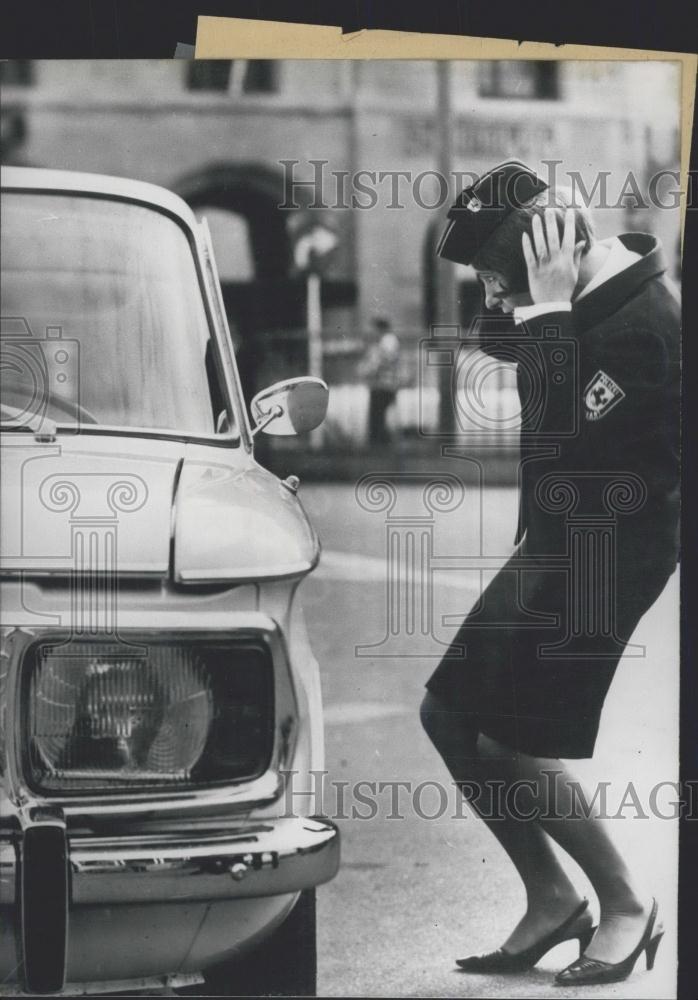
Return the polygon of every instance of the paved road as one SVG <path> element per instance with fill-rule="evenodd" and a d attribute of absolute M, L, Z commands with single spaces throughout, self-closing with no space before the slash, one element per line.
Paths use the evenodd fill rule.
<path fill-rule="evenodd" d="M 353 788 L 358 781 L 442 781 L 448 789 L 448 777 L 421 729 L 417 715 L 424 682 L 436 663 L 438 640 L 447 642 L 453 630 L 441 624 L 443 614 L 464 614 L 475 599 L 479 586 L 478 573 L 442 569 L 425 590 L 432 595 L 435 639 L 428 641 L 425 658 L 411 656 L 416 640 L 380 645 L 388 630 L 389 611 L 386 587 L 386 512 L 364 509 L 348 485 L 303 485 L 300 495 L 320 531 L 325 553 L 319 569 L 304 586 L 306 612 L 316 655 L 322 664 L 329 780 L 348 782 L 342 820 L 343 866 L 336 880 L 319 891 L 319 993 L 332 996 L 643 997 L 674 997 L 677 824 L 656 818 L 640 819 L 631 802 L 615 825 L 617 835 L 662 902 L 667 930 L 653 974 L 637 971 L 626 983 L 615 986 L 563 991 L 551 985 L 552 973 L 576 956 L 570 944 L 551 952 L 535 970 L 518 977 L 473 977 L 454 971 L 454 957 L 499 945 L 524 910 L 523 892 L 512 867 L 488 830 L 466 810 L 457 819 L 458 801 L 452 790 L 444 814 L 436 819 L 420 818 L 409 794 L 399 791 L 398 808 L 406 818 L 391 819 L 391 789 Z M 653 784 L 677 778 L 678 652 L 678 585 L 674 578 L 633 639 L 647 648 L 645 657 L 622 660 L 607 702 L 595 759 L 578 763 L 577 772 L 588 781 L 610 780 L 609 803 L 617 810 L 631 778 L 645 806 Z M 513 535 L 516 499 L 512 490 L 493 490 L 480 511 L 476 492 L 468 493 L 455 510 L 433 517 L 433 550 L 437 557 L 471 554 L 481 542 L 483 552 L 505 558 Z M 423 512 L 421 488 L 401 488 L 402 516 Z M 435 788 L 425 787 L 415 805 L 426 814 L 443 808 Z M 326 785 L 325 807 L 331 812 L 338 804 L 336 786 Z M 579 870 L 570 862 L 571 874 L 594 899 Z M 670 791 L 659 798 L 659 805 L 669 812 Z M 359 818 L 370 813 L 372 801 L 378 808 L 374 818 Z M 421 603 L 413 612 L 419 623 Z M 428 526 L 414 531 L 421 538 Z"/>

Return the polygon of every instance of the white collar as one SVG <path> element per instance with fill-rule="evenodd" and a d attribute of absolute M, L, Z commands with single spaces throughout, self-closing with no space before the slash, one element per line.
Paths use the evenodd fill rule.
<path fill-rule="evenodd" d="M 601 244 L 609 247 L 609 252 L 604 262 L 597 272 L 576 297 L 574 301 L 578 301 L 596 288 L 640 259 L 642 255 L 636 252 L 628 250 L 618 237 L 613 237 L 607 240 L 603 240 Z"/>

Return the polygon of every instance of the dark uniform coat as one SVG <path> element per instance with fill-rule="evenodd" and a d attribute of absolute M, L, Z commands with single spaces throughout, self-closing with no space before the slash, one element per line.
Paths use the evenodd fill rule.
<path fill-rule="evenodd" d="M 536 316 L 517 329 L 517 378 L 522 407 L 519 532 L 515 552 L 493 579 L 461 627 L 447 653 L 427 683 L 428 689 L 468 715 L 480 730 L 512 748 L 537 756 L 584 758 L 593 754 L 603 703 L 618 662 L 638 622 L 663 589 L 678 560 L 680 309 L 675 288 L 665 276 L 666 264 L 659 240 L 638 232 L 620 237 L 625 246 L 643 256 L 573 304 L 572 311 Z M 511 348 L 501 353 L 502 337 L 497 344 L 481 343 L 486 352 L 511 359 Z M 626 654 L 644 655 L 636 643 Z"/>

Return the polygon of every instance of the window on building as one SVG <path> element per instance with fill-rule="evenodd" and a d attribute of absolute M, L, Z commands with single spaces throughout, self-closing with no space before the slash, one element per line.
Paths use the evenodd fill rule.
<path fill-rule="evenodd" d="M 559 63 L 552 61 L 520 60 L 498 60 L 478 62 L 478 92 L 480 97 L 507 98 L 549 99 L 559 99 Z"/>
<path fill-rule="evenodd" d="M 255 265 L 248 220 L 239 213 L 215 206 L 202 206 L 195 209 L 198 219 L 206 218 L 210 231 L 219 275 L 221 282 L 252 282 L 255 277 Z"/>
<path fill-rule="evenodd" d="M 243 81 L 243 92 L 248 93 L 273 93 L 278 89 L 277 82 L 277 62 L 273 60 L 247 60 Z"/>
<path fill-rule="evenodd" d="M 32 60 L 5 60 L 0 63 L 0 84 L 14 86 L 28 86 L 34 84 L 34 69 Z"/>
<path fill-rule="evenodd" d="M 191 60 L 188 64 L 187 86 L 189 90 L 204 91 L 230 92 L 236 95 L 274 93 L 278 88 L 278 63 L 273 60 Z"/>
<path fill-rule="evenodd" d="M 187 71 L 187 86 L 188 90 L 227 92 L 229 85 L 232 64 L 230 60 L 189 60 Z"/>

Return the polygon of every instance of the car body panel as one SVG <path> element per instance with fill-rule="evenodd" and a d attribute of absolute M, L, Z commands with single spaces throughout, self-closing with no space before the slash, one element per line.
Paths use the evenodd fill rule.
<path fill-rule="evenodd" d="M 133 179 L 87 172 L 69 171 L 47 168 L 2 166 L 2 187 L 7 190 L 31 190 L 39 192 L 73 192 L 78 195 L 92 195 L 110 198 L 118 198 L 152 207 L 175 216 L 193 231 L 198 225 L 195 215 L 183 199 L 171 192 L 157 185 Z"/>
<path fill-rule="evenodd" d="M 25 441 L 26 435 L 14 435 L 2 448 L 2 488 L 1 567 L 4 572 L 21 572 L 25 575 L 65 574 L 74 570 L 75 540 L 101 527 L 101 537 L 109 530 L 117 536 L 117 572 L 136 576 L 167 576 L 170 556 L 170 514 L 178 465 L 183 455 L 184 445 L 175 441 L 154 442 L 137 438 L 84 437 L 80 435 L 62 435 L 55 442 Z"/>
<path fill-rule="evenodd" d="M 315 778 L 325 768 L 319 667 L 309 644 L 300 598 L 301 583 L 319 559 L 319 541 L 294 490 L 256 463 L 208 233 L 181 198 L 153 185 L 119 178 L 31 168 L 3 168 L 2 187 L 17 191 L 63 192 L 135 202 L 171 216 L 187 231 L 199 281 L 192 293 L 203 297 L 223 384 L 239 433 L 205 436 L 154 430 L 86 425 L 2 433 L 2 527 L 0 555 L 0 763 L 0 981 L 20 991 L 38 970 L 27 970 L 22 943 L 31 913 L 41 926 L 41 897 L 30 898 L 20 876 L 23 845 L 49 827 L 64 838 L 68 913 L 64 967 L 54 970 L 66 993 L 114 991 L 115 983 L 195 974 L 260 942 L 286 918 L 301 891 L 332 878 L 339 863 L 339 835 L 333 824 L 317 815 L 323 806 Z M 273 746 L 267 770 L 249 779 L 204 787 L 74 795 L 33 792 L 24 772 L 25 667 L 36 645 L 87 637 L 117 643 L 252 637 L 266 645 L 274 668 Z"/>
<path fill-rule="evenodd" d="M 318 540 L 296 496 L 240 450 L 211 448 L 194 444 L 127 437 L 63 435 L 55 442 L 27 441 L 18 434 L 3 447 L 1 551 L 0 566 L 3 572 L 28 575 L 65 574 L 74 570 L 75 538 L 94 530 L 98 520 L 103 531 L 112 530 L 118 539 L 118 573 L 137 576 L 169 576 L 179 583 L 302 576 L 315 566 L 319 555 Z"/>
<path fill-rule="evenodd" d="M 202 450 L 189 446 L 178 486 L 174 538 L 174 579 L 180 583 L 240 579 L 260 579 L 303 575 L 313 568 L 319 556 L 318 541 L 296 496 L 269 472 L 254 463 L 236 467 L 200 455 Z M 232 506 L 235 516 L 228 515 Z"/>

